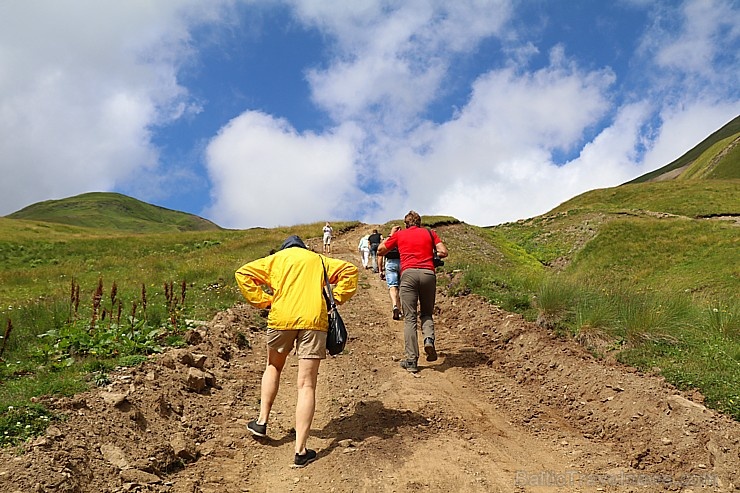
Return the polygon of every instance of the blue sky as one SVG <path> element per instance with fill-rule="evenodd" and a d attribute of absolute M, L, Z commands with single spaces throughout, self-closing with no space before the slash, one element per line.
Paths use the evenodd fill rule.
<path fill-rule="evenodd" d="M 536 216 L 587 190 L 615 186 L 671 162 L 740 113 L 740 4 L 734 0 L 550 0 L 426 0 L 333 2 L 328 0 L 279 1 L 195 0 L 38 0 L 0 3 L 0 216 L 39 201 L 63 198 L 91 191 L 117 191 L 160 206 L 200 215 L 228 228 L 270 227 L 329 220 L 355 219 L 374 224 L 402 217 L 412 208 L 424 215 L 448 214 L 471 224 L 486 226 Z"/>

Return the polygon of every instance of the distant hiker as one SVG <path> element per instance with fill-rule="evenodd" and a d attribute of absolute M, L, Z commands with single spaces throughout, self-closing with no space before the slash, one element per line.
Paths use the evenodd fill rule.
<path fill-rule="evenodd" d="M 370 257 L 372 268 L 374 273 L 379 273 L 379 268 L 377 254 L 377 250 L 379 245 L 383 238 L 377 229 L 373 229 L 372 234 L 368 238 L 369 245 L 370 251 Z"/>
<path fill-rule="evenodd" d="M 362 265 L 364 269 L 369 269 L 369 254 L 370 250 L 369 245 L 369 235 L 364 235 L 360 240 L 358 244 L 358 251 L 360 252 Z"/>
<path fill-rule="evenodd" d="M 400 262 L 400 256 L 397 246 L 383 255 L 378 254 L 379 262 L 382 270 L 381 279 L 385 279 L 387 285 L 389 290 L 389 294 L 392 305 L 392 316 L 393 320 L 401 320 L 401 304 L 399 294 Z M 393 226 L 390 233 L 392 235 L 401 229 L 399 226 Z"/>
<path fill-rule="evenodd" d="M 327 222 L 323 228 L 323 253 L 328 254 L 326 253 L 331 253 L 331 242 L 333 235 L 333 229 L 329 222 Z"/>
<path fill-rule="evenodd" d="M 421 227 L 421 216 L 412 210 L 404 218 L 406 229 L 395 232 L 382 242 L 378 250 L 379 255 L 385 255 L 396 246 L 400 254 L 401 264 L 401 274 L 399 291 L 404 320 L 405 359 L 401 361 L 401 367 L 415 373 L 419 370 L 417 365 L 419 354 L 417 327 L 417 306 L 424 342 L 424 348 L 427 361 L 435 361 L 437 357 L 433 317 L 436 292 L 436 275 L 433 260 L 433 247 L 435 245 L 440 258 L 448 257 L 448 250 L 435 231 Z"/>
<path fill-rule="evenodd" d="M 324 281 L 323 269 L 326 269 L 334 298 L 339 305 L 352 297 L 357 290 L 358 268 L 351 263 L 311 252 L 298 236 L 289 236 L 276 253 L 243 265 L 235 273 L 237 283 L 245 299 L 256 308 L 270 308 L 267 323 L 267 364 L 261 382 L 260 412 L 258 418 L 248 423 L 248 431 L 258 437 L 266 436 L 270 412 L 279 388 L 280 377 L 288 355 L 294 348 L 298 359 L 296 419 L 296 434 L 294 467 L 302 467 L 316 459 L 316 451 L 305 448 L 315 409 L 315 394 L 318 372 L 321 360 L 326 358 L 326 339 L 328 324 L 327 307 L 322 292 Z"/>

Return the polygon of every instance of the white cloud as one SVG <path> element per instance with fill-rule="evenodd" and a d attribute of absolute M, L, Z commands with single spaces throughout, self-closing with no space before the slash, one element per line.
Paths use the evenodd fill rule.
<path fill-rule="evenodd" d="M 721 127 L 740 114 L 740 101 L 726 103 L 698 100 L 682 106 L 666 108 L 660 115 L 661 121 L 660 131 L 652 143 L 651 147 L 644 157 L 644 172 L 649 172 L 668 164 L 678 158 Z"/>
<path fill-rule="evenodd" d="M 714 77 L 713 64 L 721 49 L 721 44 L 733 39 L 737 39 L 740 34 L 740 12 L 732 8 L 732 4 L 722 0 L 691 0 L 685 2 L 681 9 L 681 15 L 678 20 L 681 24 L 680 29 L 663 34 L 667 40 L 657 47 L 656 61 L 662 66 L 679 70 L 688 73 L 695 73 L 710 79 Z M 737 58 L 737 53 L 732 54 Z"/>
<path fill-rule="evenodd" d="M 644 64 L 646 74 L 651 83 L 645 90 L 645 99 L 649 100 L 655 114 L 651 132 L 643 142 L 647 149 L 640 165 L 644 172 L 652 171 L 672 162 L 740 113 L 740 102 L 737 89 L 740 85 L 740 72 L 737 68 L 740 61 L 740 12 L 735 2 L 724 0 L 686 0 L 677 9 L 660 4 L 650 4 L 655 21 L 646 31 L 641 41 L 640 55 L 635 61 Z"/>
<path fill-rule="evenodd" d="M 158 163 L 158 151 L 150 142 L 153 125 L 168 123 L 190 109 L 186 89 L 177 84 L 176 73 L 180 62 L 189 52 L 188 23 L 216 19 L 219 11 L 215 2 L 202 9 L 196 1 L 148 1 L 106 2 L 89 0 L 71 2 L 59 1 L 3 2 L 0 7 L 0 149 L 3 183 L 0 195 L 0 214 L 9 213 L 33 202 L 72 195 L 92 190 L 109 190 L 126 181 L 128 188 L 135 188 L 137 172 L 154 170 Z"/>
<path fill-rule="evenodd" d="M 315 100 L 338 120 L 353 119 L 364 121 L 373 138 L 364 149 L 382 186 L 378 193 L 368 192 L 368 200 L 377 203 L 362 219 L 373 223 L 401 216 L 411 208 L 426 214 L 451 214 L 474 224 L 487 225 L 540 214 L 575 195 L 594 188 L 617 185 L 649 170 L 663 146 L 675 155 L 681 146 L 660 134 L 656 143 L 641 133 L 661 110 L 666 123 L 681 82 L 655 72 L 663 80 L 642 97 L 656 96 L 654 101 L 626 100 L 620 108 L 610 93 L 618 77 L 609 67 L 582 71 L 560 46 L 551 47 L 549 67 L 531 72 L 526 70 L 528 60 L 541 49 L 524 39 L 519 46 L 507 44 L 507 52 L 513 57 L 501 64 L 509 68 L 485 73 L 473 84 L 470 101 L 449 121 L 438 125 L 416 119 L 438 94 L 451 57 L 475 47 L 481 39 L 501 33 L 502 25 L 493 23 L 488 30 L 475 28 L 494 19 L 505 21 L 510 13 L 506 4 L 497 4 L 499 16 L 486 9 L 471 11 L 466 3 L 451 20 L 427 2 L 409 4 L 414 16 L 399 3 L 383 9 L 371 2 L 327 12 L 323 3 L 308 2 L 301 11 L 301 18 L 336 37 L 338 56 L 333 64 L 309 74 Z M 694 53 L 681 61 L 696 71 L 708 74 L 713 52 L 711 22 L 720 21 L 697 3 L 688 2 L 680 16 L 686 27 L 678 37 L 651 38 L 651 50 L 659 66 L 669 64 L 673 53 Z M 688 136 L 711 125 L 695 106 L 697 121 L 685 132 L 672 134 L 695 146 L 699 139 Z M 578 157 L 560 166 L 552 162 L 554 153 L 578 153 Z M 732 105 L 715 105 L 714 120 L 732 112 Z M 698 97 L 695 92 L 688 92 L 679 101 Z M 606 126 L 588 140 L 587 136 L 606 122 Z M 705 56 L 711 58 L 700 66 L 693 63 Z M 367 179 L 367 171 L 358 175 Z"/>
<path fill-rule="evenodd" d="M 286 122 L 258 112 L 246 112 L 228 123 L 210 143 L 207 150 L 207 163 L 212 184 L 213 205 L 207 215 L 221 226 L 233 228 L 245 228 L 255 226 L 271 227 L 305 223 L 321 220 L 350 219 L 355 218 L 357 201 L 362 199 L 362 194 L 356 189 L 353 165 L 355 157 L 353 141 L 358 140 L 358 131 L 350 125 L 322 136 L 309 133 L 299 134 Z"/>
<path fill-rule="evenodd" d="M 356 119 L 367 121 L 378 120 L 383 125 L 402 130 L 437 96 L 451 57 L 472 49 L 483 39 L 496 33 L 501 29 L 510 14 L 509 2 L 500 0 L 475 1 L 461 0 L 454 2 L 438 2 L 422 1 L 381 3 L 377 2 L 349 2 L 340 7 L 324 2 L 297 2 L 296 7 L 300 18 L 305 22 L 323 29 L 336 40 L 336 56 L 326 68 L 310 70 L 308 75 L 314 100 L 337 120 Z"/>
<path fill-rule="evenodd" d="M 566 60 L 559 47 L 552 54 L 550 66 L 532 73 L 520 73 L 512 68 L 489 72 L 475 82 L 471 99 L 454 120 L 441 125 L 423 125 L 414 135 L 398 143 L 399 151 L 382 170 L 383 176 L 396 176 L 404 199 L 397 198 L 377 211 L 378 221 L 385 215 L 398 218 L 399 212 L 390 208 L 415 209 L 426 214 L 449 214 L 477 225 L 489 225 L 543 212 L 562 201 L 573 188 L 581 190 L 578 183 L 566 187 L 561 181 L 570 174 L 567 165 L 560 169 L 552 161 L 552 152 L 559 149 L 568 150 L 579 144 L 585 129 L 599 121 L 610 107 L 606 93 L 615 79 L 609 70 L 583 72 Z"/>

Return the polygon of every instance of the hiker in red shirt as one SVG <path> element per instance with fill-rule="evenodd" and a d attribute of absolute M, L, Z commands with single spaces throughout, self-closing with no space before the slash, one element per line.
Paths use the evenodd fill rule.
<path fill-rule="evenodd" d="M 401 276 L 399 290 L 404 320 L 405 359 L 401 361 L 401 367 L 413 373 L 418 371 L 417 363 L 419 355 L 417 328 L 417 319 L 420 319 L 427 362 L 437 360 L 433 316 L 436 292 L 436 278 L 433 253 L 435 247 L 439 258 L 448 257 L 448 250 L 437 234 L 432 230 L 421 227 L 421 217 L 417 212 L 411 211 L 403 218 L 407 229 L 394 232 L 379 245 L 378 254 L 383 255 L 397 247 L 400 254 L 401 264 Z"/>

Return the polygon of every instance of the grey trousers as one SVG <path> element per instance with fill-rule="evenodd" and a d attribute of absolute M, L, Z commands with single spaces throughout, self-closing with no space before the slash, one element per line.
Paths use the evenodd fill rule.
<path fill-rule="evenodd" d="M 436 292 L 436 275 L 434 271 L 426 269 L 405 269 L 401 275 L 399 286 L 399 292 L 404 318 L 404 328 L 405 356 L 407 360 L 417 361 L 419 357 L 419 348 L 417 331 L 418 327 L 417 319 L 421 321 L 421 327 L 423 338 L 435 338 L 433 315 Z"/>

